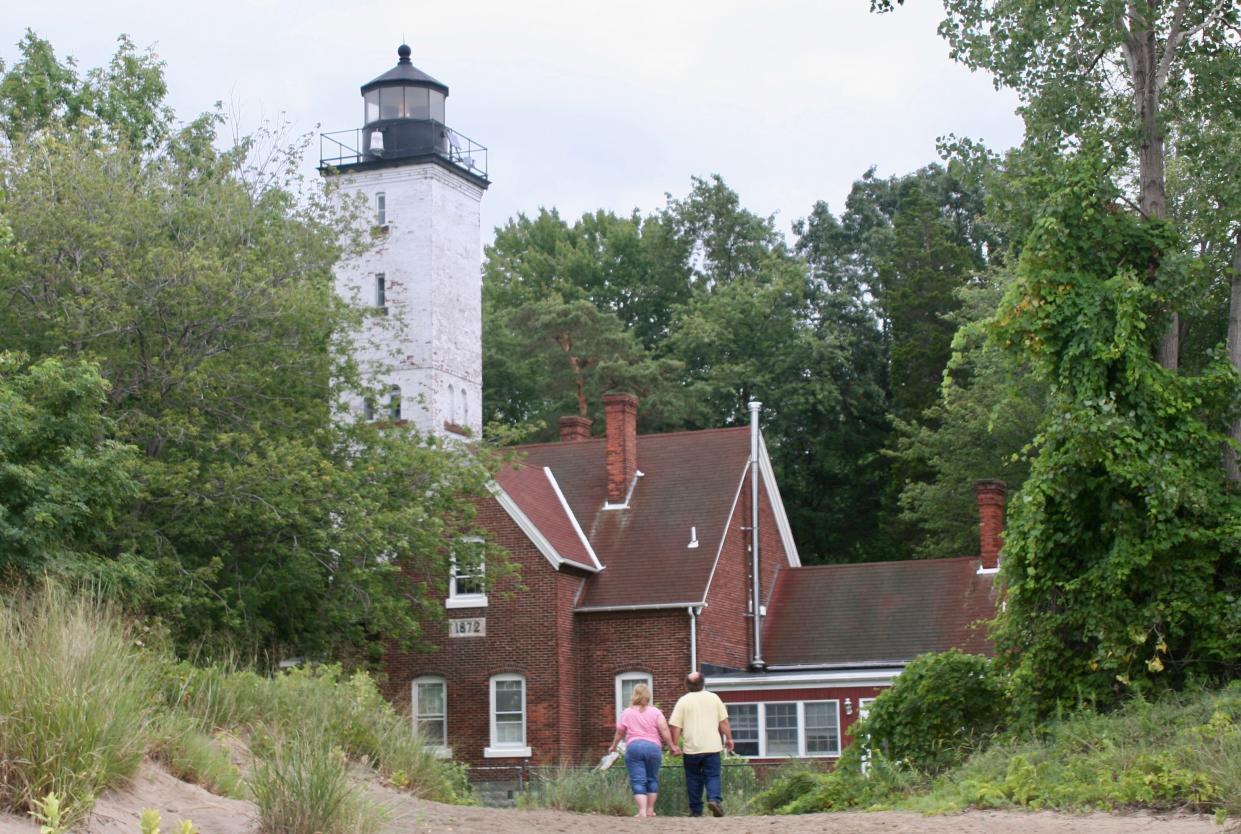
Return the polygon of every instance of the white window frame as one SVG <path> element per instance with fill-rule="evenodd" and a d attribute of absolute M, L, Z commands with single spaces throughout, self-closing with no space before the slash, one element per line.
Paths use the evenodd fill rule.
<path fill-rule="evenodd" d="M 448 597 L 445 602 L 446 608 L 450 609 L 487 607 L 488 599 L 485 589 L 486 576 L 485 561 L 480 559 L 477 569 L 477 576 L 483 580 L 484 591 L 480 592 L 459 593 L 457 588 L 458 576 L 456 556 L 450 556 L 449 589 Z M 483 538 L 472 536 L 462 538 L 463 542 L 478 544 L 483 542 Z"/>
<path fill-rule="evenodd" d="M 840 758 L 843 733 L 840 712 L 840 699 L 831 699 L 817 698 L 808 700 L 790 701 L 774 701 L 762 702 L 758 701 L 730 702 L 725 706 L 757 706 L 758 755 L 745 757 L 758 759 L 771 758 L 803 758 L 807 759 L 828 758 Z M 769 704 L 796 704 L 797 724 L 797 754 L 769 754 L 767 750 L 767 720 L 766 709 Z M 806 752 L 806 736 L 805 703 L 828 703 L 836 718 L 836 748 L 834 752 L 810 754 Z"/>
<path fill-rule="evenodd" d="M 652 702 L 654 698 L 653 678 L 650 673 L 637 670 L 620 672 L 614 677 L 615 707 L 615 717 L 618 722 L 622 712 L 629 706 L 628 701 L 624 699 L 622 695 L 625 683 L 631 681 L 635 684 L 640 683 L 646 683 L 652 694 Z"/>
<path fill-rule="evenodd" d="M 484 750 L 484 758 L 506 758 L 529 757 L 533 754 L 527 742 L 528 691 L 526 679 L 523 675 L 512 673 L 505 673 L 491 676 L 489 683 L 489 711 L 490 743 Z M 496 700 L 497 683 L 517 681 L 521 683 L 522 706 L 521 713 L 521 743 L 507 742 L 501 743 L 497 741 Z"/>
<path fill-rule="evenodd" d="M 375 196 L 376 202 L 376 225 L 381 227 L 387 225 L 386 195 L 385 192 L 377 192 Z"/>
<path fill-rule="evenodd" d="M 442 690 L 441 702 L 444 711 L 441 717 L 443 722 L 444 734 L 442 744 L 431 745 L 430 749 L 440 758 L 451 758 L 452 752 L 448 744 L 448 711 L 447 682 L 444 677 L 436 675 L 426 675 L 413 678 L 411 682 L 411 721 L 415 731 L 419 732 L 419 722 L 422 717 L 419 701 L 419 685 L 438 684 Z"/>

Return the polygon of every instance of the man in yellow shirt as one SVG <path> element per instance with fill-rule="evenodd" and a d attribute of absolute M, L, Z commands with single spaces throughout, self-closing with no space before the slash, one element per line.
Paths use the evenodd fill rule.
<path fill-rule="evenodd" d="M 721 785 L 721 752 L 724 748 L 733 753 L 734 744 L 725 706 L 717 695 L 705 690 L 705 677 L 696 671 L 686 676 L 686 686 L 689 691 L 678 700 L 669 719 L 673 749 L 682 749 L 690 816 L 701 817 L 703 809 L 702 793 L 705 786 L 708 800 L 707 805 L 714 817 L 723 816 Z"/>

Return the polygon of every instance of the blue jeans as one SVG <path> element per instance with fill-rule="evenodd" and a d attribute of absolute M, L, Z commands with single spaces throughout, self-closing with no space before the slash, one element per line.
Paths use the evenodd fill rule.
<path fill-rule="evenodd" d="M 703 809 L 702 791 L 705 785 L 708 800 L 722 802 L 721 783 L 721 753 L 704 754 L 684 754 L 683 759 L 690 812 L 692 816 L 701 816 Z"/>
<path fill-rule="evenodd" d="M 625 753 L 625 762 L 628 772 L 633 795 L 656 794 L 658 791 L 658 775 L 662 759 L 662 751 L 660 746 L 645 740 L 637 740 L 627 745 Z"/>

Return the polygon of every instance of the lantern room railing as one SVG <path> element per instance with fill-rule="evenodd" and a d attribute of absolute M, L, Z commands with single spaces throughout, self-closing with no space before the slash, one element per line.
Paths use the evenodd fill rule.
<path fill-rule="evenodd" d="M 438 157 L 467 172 L 486 179 L 488 167 L 488 149 L 478 143 L 438 122 L 429 122 L 443 132 L 444 142 L 425 147 L 398 149 L 386 151 L 381 148 L 365 148 L 363 133 L 371 127 L 320 134 L 320 156 L 319 169 L 340 168 L 367 162 L 432 155 Z"/>

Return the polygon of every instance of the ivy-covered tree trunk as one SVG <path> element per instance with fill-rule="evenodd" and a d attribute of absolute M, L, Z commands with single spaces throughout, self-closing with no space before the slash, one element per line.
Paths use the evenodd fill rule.
<path fill-rule="evenodd" d="M 1241 375 L 1241 228 L 1235 238 L 1230 285 L 1230 301 L 1227 337 L 1228 355 L 1232 367 Z M 1229 445 L 1225 451 L 1225 469 L 1229 481 L 1234 484 L 1241 483 L 1241 466 L 1238 461 L 1238 452 L 1236 447 Z M 1229 434 L 1232 442 L 1241 446 L 1241 416 L 1237 416 L 1232 422 Z"/>
<path fill-rule="evenodd" d="M 1036 439 L 1031 474 L 1011 506 L 1002 571 L 1008 594 L 996 637 L 1003 657 L 1013 670 L 1014 698 L 1035 717 L 1087 701 L 1106 704 L 1128 693 L 1240 672 L 1241 502 L 1224 488 L 1218 457 L 1226 426 L 1223 419 L 1237 394 L 1236 376 L 1225 361 L 1214 361 L 1197 374 L 1171 372 L 1154 361 L 1151 349 L 1159 337 L 1148 328 L 1160 302 L 1149 276 L 1178 268 L 1179 240 L 1168 224 L 1138 217 L 1118 207 L 1098 157 L 1084 152 L 1071 166 L 1066 181 L 1037 220 L 996 321 L 1000 341 L 1029 359 L 1051 386 L 1052 404 Z"/>

